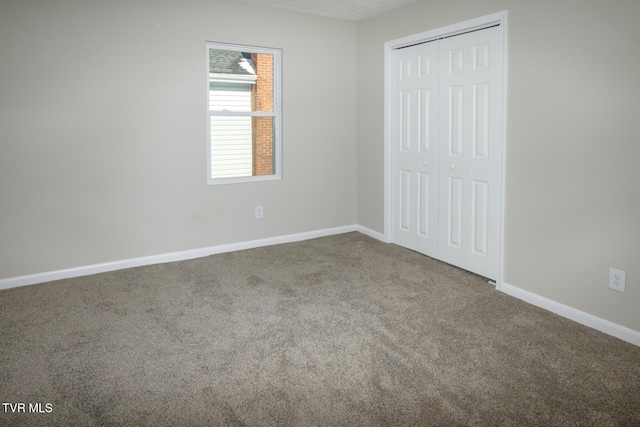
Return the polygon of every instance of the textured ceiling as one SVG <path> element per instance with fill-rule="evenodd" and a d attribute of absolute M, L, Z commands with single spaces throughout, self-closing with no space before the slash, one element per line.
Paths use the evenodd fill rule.
<path fill-rule="evenodd" d="M 421 0 L 234 0 L 245 3 L 249 3 L 257 5 L 313 14 L 343 19 L 357 21 L 390 11 Z"/>

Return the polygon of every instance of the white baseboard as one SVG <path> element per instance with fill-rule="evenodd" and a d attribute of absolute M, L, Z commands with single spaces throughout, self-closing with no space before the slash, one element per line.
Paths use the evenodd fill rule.
<path fill-rule="evenodd" d="M 384 234 L 359 225 L 346 226 L 287 235 L 184 251 L 142 257 L 36 274 L 4 279 L 0 279 L 0 290 L 63 279 L 83 276 L 136 267 L 198 258 L 216 254 L 260 247 L 305 240 L 357 231 L 381 241 L 385 241 Z M 628 342 L 635 345 L 640 346 L 640 332 L 597 317 L 503 282 L 496 287 L 499 291 L 559 315 Z"/>
<path fill-rule="evenodd" d="M 63 279 L 83 276 L 136 267 L 198 258 L 216 254 L 266 246 L 299 241 L 351 232 L 359 231 L 357 225 L 346 226 L 274 237 L 250 241 L 222 245 L 190 250 L 129 259 L 48 272 L 4 279 L 0 280 L 0 290 Z"/>
<path fill-rule="evenodd" d="M 514 297 L 551 312 L 625 341 L 640 347 L 640 332 L 634 330 L 592 315 L 530 292 L 502 282 L 497 289 L 502 292 Z"/>
<path fill-rule="evenodd" d="M 356 231 L 378 240 L 385 242 L 385 238 L 384 234 L 363 226 L 359 225 L 357 225 Z"/>

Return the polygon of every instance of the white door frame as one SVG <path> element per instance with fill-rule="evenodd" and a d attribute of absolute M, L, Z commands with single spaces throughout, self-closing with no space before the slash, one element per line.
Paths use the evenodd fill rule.
<path fill-rule="evenodd" d="M 506 145 L 507 77 L 507 10 L 432 30 L 386 42 L 384 46 L 385 75 L 384 80 L 384 102 L 385 106 L 384 119 L 384 200 L 384 241 L 390 243 L 392 238 L 391 234 L 392 226 L 392 192 L 391 185 L 392 145 L 393 137 L 392 132 L 393 106 L 392 102 L 393 78 L 393 50 L 399 47 L 441 38 L 445 36 L 453 35 L 488 26 L 492 24 L 499 24 L 503 32 L 503 96 L 501 161 L 499 186 L 500 190 L 499 225 L 499 235 L 498 239 L 499 251 L 498 271 L 496 283 L 497 290 L 501 290 L 503 278 L 504 242 L 505 185 Z"/>

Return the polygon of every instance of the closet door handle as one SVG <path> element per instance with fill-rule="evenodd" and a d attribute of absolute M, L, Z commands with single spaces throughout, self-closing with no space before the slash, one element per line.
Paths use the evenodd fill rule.
<path fill-rule="evenodd" d="M 455 169 L 455 165 L 453 164 L 451 164 L 450 167 L 450 169 Z"/>

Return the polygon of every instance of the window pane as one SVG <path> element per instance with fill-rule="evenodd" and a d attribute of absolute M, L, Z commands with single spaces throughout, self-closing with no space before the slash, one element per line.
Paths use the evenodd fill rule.
<path fill-rule="evenodd" d="M 270 175 L 275 173 L 274 158 L 274 117 L 218 116 L 212 116 L 211 121 L 211 178 L 241 177 Z"/>
<path fill-rule="evenodd" d="M 273 97 L 274 83 L 274 55 L 266 53 L 256 53 L 209 48 L 210 106 L 211 111 L 255 111 L 274 112 Z M 235 97 L 244 97 L 249 101 L 248 105 L 244 103 L 237 105 Z"/>

